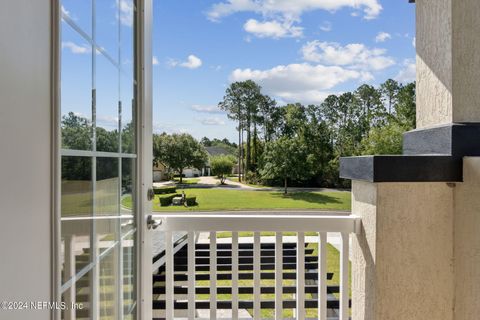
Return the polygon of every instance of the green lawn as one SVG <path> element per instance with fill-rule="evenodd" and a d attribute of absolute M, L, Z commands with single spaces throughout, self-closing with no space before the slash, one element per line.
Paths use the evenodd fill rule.
<path fill-rule="evenodd" d="M 183 178 L 182 183 L 183 184 L 187 184 L 194 185 L 199 184 L 197 183 L 201 180 L 198 178 Z M 180 178 L 174 178 L 174 180 L 178 185 L 180 182 Z"/>
<path fill-rule="evenodd" d="M 259 191 L 231 190 L 219 189 L 187 189 L 180 190 L 185 192 L 187 196 L 196 196 L 198 205 L 191 207 L 178 207 L 170 206 L 161 208 L 158 194 L 155 198 L 153 205 L 153 211 L 211 211 L 233 210 L 282 209 L 343 210 L 350 210 L 351 206 L 351 196 L 350 192 L 296 192 L 285 195 L 281 192 Z M 126 207 L 131 207 L 131 199 L 125 198 L 122 203 Z"/>
<path fill-rule="evenodd" d="M 268 186 L 252 184 L 250 184 L 242 182 L 242 184 L 253 187 L 258 188 L 269 188 Z M 228 177 L 227 179 L 234 182 L 239 182 L 238 176 L 236 177 Z"/>

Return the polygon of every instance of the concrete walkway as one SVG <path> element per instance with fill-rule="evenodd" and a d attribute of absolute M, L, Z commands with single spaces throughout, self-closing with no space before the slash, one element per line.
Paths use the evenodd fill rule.
<path fill-rule="evenodd" d="M 181 185 L 182 188 L 203 188 L 228 189 L 246 191 L 273 192 L 284 192 L 284 189 L 281 187 L 255 187 L 245 184 L 239 182 L 233 181 L 227 179 L 224 185 L 220 185 L 220 180 L 215 177 L 211 176 L 203 176 L 194 179 L 199 179 L 199 183 L 188 185 L 189 184 Z M 350 192 L 350 190 L 337 189 L 333 188 L 315 188 L 293 187 L 289 187 L 287 192 Z M 178 186 L 172 181 L 164 181 L 162 182 L 154 182 L 153 185 L 155 187 L 159 187 Z"/>

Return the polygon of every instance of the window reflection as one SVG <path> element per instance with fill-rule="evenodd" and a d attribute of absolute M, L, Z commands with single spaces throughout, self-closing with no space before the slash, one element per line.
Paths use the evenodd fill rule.
<path fill-rule="evenodd" d="M 62 219 L 61 228 L 61 260 L 62 284 L 66 283 L 91 262 L 89 253 L 92 224 L 91 218 L 93 210 L 92 159 L 87 157 L 62 157 L 61 210 Z"/>

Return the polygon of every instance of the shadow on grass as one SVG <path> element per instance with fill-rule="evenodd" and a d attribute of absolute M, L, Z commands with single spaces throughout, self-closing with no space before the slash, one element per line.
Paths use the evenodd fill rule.
<path fill-rule="evenodd" d="M 274 198 L 275 197 L 286 199 L 290 199 L 298 201 L 302 201 L 311 203 L 322 204 L 330 204 L 335 203 L 339 204 L 343 203 L 337 198 L 332 196 L 317 193 L 309 192 L 294 192 L 289 194 L 277 193 L 273 194 Z"/>

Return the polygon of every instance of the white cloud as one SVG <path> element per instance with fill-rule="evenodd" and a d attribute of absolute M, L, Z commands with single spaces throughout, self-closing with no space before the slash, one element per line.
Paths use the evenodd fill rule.
<path fill-rule="evenodd" d="M 154 65 L 158 65 L 159 63 L 159 62 L 156 56 L 153 56 L 152 60 L 152 64 Z"/>
<path fill-rule="evenodd" d="M 343 46 L 337 43 L 321 42 L 316 40 L 307 43 L 301 48 L 304 60 L 317 63 L 322 63 L 327 65 L 342 66 L 367 71 L 377 71 L 385 69 L 395 64 L 394 59 L 386 55 L 386 50 L 375 48 L 370 49 L 363 44 L 350 44 Z"/>
<path fill-rule="evenodd" d="M 250 79 L 260 84 L 266 93 L 287 102 L 300 102 L 306 104 L 317 104 L 322 102 L 326 96 L 333 93 L 332 89 L 338 85 L 353 80 L 360 80 L 368 76 L 368 73 L 355 70 L 351 70 L 337 66 L 312 65 L 307 63 L 299 64 L 282 65 L 266 70 L 238 69 L 234 70 L 230 77 L 230 81 L 244 81 Z"/>
<path fill-rule="evenodd" d="M 264 38 L 268 37 L 276 39 L 288 37 L 301 37 L 303 34 L 303 28 L 298 26 L 294 26 L 292 22 L 284 21 L 286 22 L 281 22 L 274 20 L 270 21 L 260 22 L 254 19 L 249 19 L 244 25 L 244 31 L 251 33 L 260 38 Z"/>
<path fill-rule="evenodd" d="M 416 65 L 415 61 L 408 59 L 406 59 L 403 64 L 403 67 L 396 76 L 395 80 L 402 83 L 409 83 L 415 81 L 416 81 Z"/>
<path fill-rule="evenodd" d="M 224 112 L 217 107 L 219 106 L 209 105 L 194 105 L 190 108 L 193 110 L 197 112 L 206 113 L 222 113 Z"/>
<path fill-rule="evenodd" d="M 330 32 L 332 29 L 332 23 L 328 21 L 324 21 L 322 25 L 320 25 L 320 30 L 324 31 L 325 32 Z"/>
<path fill-rule="evenodd" d="M 174 123 L 170 123 L 154 122 L 153 125 L 153 132 L 159 134 L 163 133 L 164 132 L 168 134 L 181 133 L 190 133 L 190 130 L 188 129 L 189 125 L 183 124 Z"/>
<path fill-rule="evenodd" d="M 332 12 L 345 8 L 350 8 L 356 10 L 363 10 L 365 19 L 374 19 L 380 14 L 382 7 L 378 0 L 288 0 L 225 0 L 225 1 L 214 4 L 207 13 L 209 20 L 217 21 L 226 16 L 239 12 L 253 12 L 267 16 L 274 16 L 278 15 L 282 16 L 288 20 L 299 20 L 302 14 L 309 11 L 320 10 L 326 10 Z"/>
<path fill-rule="evenodd" d="M 120 15 L 119 17 L 122 24 L 128 27 L 132 27 L 133 26 L 133 22 L 134 6 L 132 1 L 122 0 L 117 0 L 117 4 L 119 7 L 120 11 Z"/>
<path fill-rule="evenodd" d="M 74 54 L 87 54 L 91 53 L 91 47 L 86 44 L 80 45 L 78 45 L 73 42 L 67 41 L 69 42 L 62 42 L 62 49 L 68 49 Z"/>
<path fill-rule="evenodd" d="M 413 37 L 412 41 L 412 45 L 415 49 L 416 47 L 416 37 Z"/>
<path fill-rule="evenodd" d="M 203 63 L 201 59 L 196 56 L 192 54 L 188 56 L 187 60 L 183 62 L 176 60 L 171 60 L 168 62 L 169 66 L 173 67 L 177 67 L 178 66 L 190 69 L 196 69 L 202 66 Z"/>
<path fill-rule="evenodd" d="M 210 118 L 205 118 L 201 120 L 201 123 L 204 125 L 212 126 L 225 125 L 225 121 L 217 117 L 208 117 Z"/>
<path fill-rule="evenodd" d="M 387 40 L 391 39 L 392 37 L 389 33 L 385 32 L 379 32 L 375 38 L 375 40 L 377 43 L 381 42 L 385 42 Z"/>

